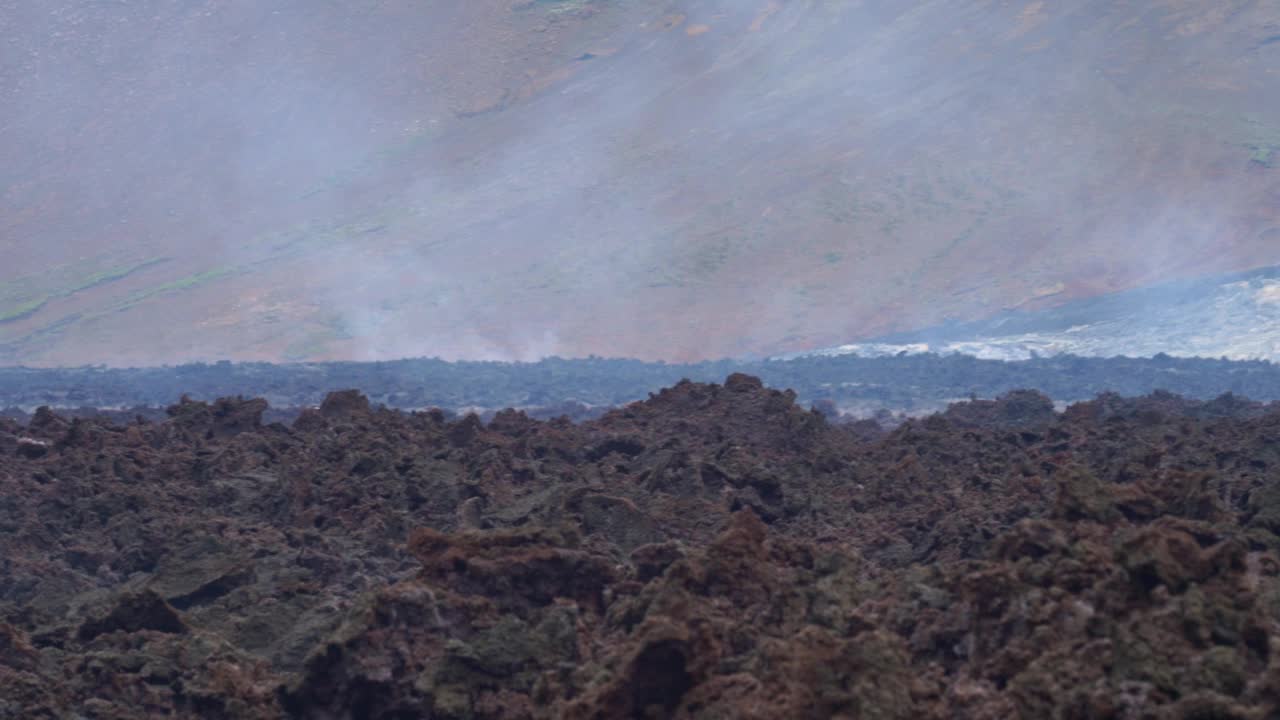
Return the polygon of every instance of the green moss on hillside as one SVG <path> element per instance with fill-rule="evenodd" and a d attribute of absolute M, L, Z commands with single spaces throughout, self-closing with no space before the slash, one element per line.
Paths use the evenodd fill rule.
<path fill-rule="evenodd" d="M 110 267 L 87 276 L 79 280 L 66 290 L 65 294 L 71 294 L 117 281 L 144 269 L 167 261 L 169 258 L 157 257 L 133 264 Z"/>
<path fill-rule="evenodd" d="M 6 309 L 0 310 L 0 323 L 4 323 L 16 321 L 29 316 L 39 311 L 48 301 L 48 297 L 40 297 L 40 298 L 28 301 Z"/>

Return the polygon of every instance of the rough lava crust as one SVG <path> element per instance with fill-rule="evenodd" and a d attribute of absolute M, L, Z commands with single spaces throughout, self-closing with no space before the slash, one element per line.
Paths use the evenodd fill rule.
<path fill-rule="evenodd" d="M 685 382 L 581 425 L 503 412 L 490 421 L 378 409 L 356 392 L 336 394 L 289 426 L 261 423 L 265 402 L 240 399 L 178 403 L 165 421 L 118 425 L 38 411 L 28 426 L 0 419 L 0 717 L 427 718 L 1270 718 L 1280 712 L 1280 411 L 1242 402 L 1192 403 L 1167 394 L 1129 400 L 1107 395 L 1056 414 L 1049 399 L 1031 391 L 963 405 L 892 430 L 833 424 L 751 377 L 735 374 L 722 385 Z"/>

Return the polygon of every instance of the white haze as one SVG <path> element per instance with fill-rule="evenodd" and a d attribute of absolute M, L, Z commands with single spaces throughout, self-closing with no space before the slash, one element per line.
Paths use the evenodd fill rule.
<path fill-rule="evenodd" d="M 1032 300 L 1068 279 L 1093 275 L 1102 290 L 1280 261 L 1267 247 L 1267 201 L 1280 199 L 1280 182 L 1247 160 L 1254 126 L 1280 129 L 1277 95 L 1237 94 L 1231 117 L 1217 118 L 1216 89 L 1183 99 L 1159 94 L 1164 73 L 1235 73 L 1257 79 L 1280 45 L 1256 48 L 1246 21 L 1222 20 L 1200 35 L 1140 2 L 1003 5 L 936 0 L 918 3 L 791 0 L 600 3 L 599 37 L 567 20 L 546 22 L 568 54 L 593 49 L 600 56 L 581 61 L 550 51 L 504 56 L 505 30 L 480 25 L 493 11 L 553 13 L 554 2 L 522 10 L 490 0 L 367 3 L 0 0 L 0 192 L 0 210 L 18 219 L 0 227 L 14 276 L 59 261 L 60 248 L 92 236 L 131 246 L 134 257 L 171 256 L 177 278 L 210 267 L 242 270 L 210 317 L 244 306 L 249 317 L 234 349 L 200 346 L 201 335 L 181 322 L 155 329 L 170 347 L 191 347 L 181 358 L 258 353 L 287 332 L 295 357 L 389 358 L 421 355 L 506 360 L 593 353 L 683 359 L 726 352 L 722 336 L 740 326 L 744 353 L 799 349 L 1000 311 L 1012 296 Z M 80 210 L 32 225 L 23 213 L 50 198 Z M 1259 19 L 1267 8 L 1233 0 L 1227 17 Z M 495 79 L 492 90 L 469 87 L 463 65 Z M 1231 143 L 1238 145 L 1239 163 L 1207 174 Z M 1155 167 L 1210 178 L 1195 188 Z M 1035 247 L 1031 259 L 1004 272 L 1008 256 Z M 1226 59 L 1201 69 L 1196 55 L 1212 50 Z M 685 15 L 678 28 L 659 32 L 662 17 Z M 108 329 L 130 321 L 123 313 L 99 320 Z M 257 321 L 270 311 L 288 317 L 280 326 Z M 523 90 L 565 67 L 564 78 Z M 874 319 L 897 307 L 893 328 Z M 704 37 L 684 33 L 699 22 L 710 26 Z"/>
<path fill-rule="evenodd" d="M 1242 278 L 1225 278 L 1219 282 L 1198 283 L 1181 288 L 1154 289 L 1154 297 L 1140 293 L 1101 298 L 1047 312 L 1025 314 L 961 329 L 938 329 L 905 337 L 842 345 L 808 354 L 829 356 L 851 354 L 867 357 L 926 353 L 971 355 L 983 359 L 1016 360 L 1063 355 L 1098 357 L 1166 355 L 1280 362 L 1280 278 L 1274 270 Z"/>

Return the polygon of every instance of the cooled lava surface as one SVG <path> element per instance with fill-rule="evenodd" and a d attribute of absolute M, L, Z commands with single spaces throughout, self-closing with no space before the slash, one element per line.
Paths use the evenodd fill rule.
<path fill-rule="evenodd" d="M 28 425 L 0 419 L 0 717 L 415 718 L 1265 718 L 1280 711 L 1280 410 L 1228 398 L 1204 404 L 1163 394 L 1130 400 L 1108 395 L 1055 412 L 1049 399 L 1032 391 L 964 404 L 886 432 L 871 423 L 837 425 L 745 374 L 719 385 L 684 382 L 590 422 L 538 421 L 511 410 L 489 421 L 381 409 L 355 391 L 335 393 L 290 425 L 263 424 L 264 400 L 180 401 L 163 421 L 118 425 L 38 411 Z"/>

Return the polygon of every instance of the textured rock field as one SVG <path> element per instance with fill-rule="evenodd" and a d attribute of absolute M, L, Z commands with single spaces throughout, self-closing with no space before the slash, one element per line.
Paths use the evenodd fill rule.
<path fill-rule="evenodd" d="M 836 425 L 749 376 L 733 375 L 722 385 L 683 383 L 581 425 L 502 412 L 490 422 L 376 408 L 357 392 L 335 393 L 289 426 L 263 423 L 264 401 L 179 402 L 164 421 L 120 425 L 37 412 L 28 426 L 0 420 L 0 717 L 27 718 L 962 718 L 1269 718 L 1280 711 L 1280 410 L 1228 397 L 1204 404 L 1161 393 L 1136 400 L 1107 395 L 1056 414 L 1049 399 L 1030 391 L 967 404 L 886 432 L 871 423 Z"/>

